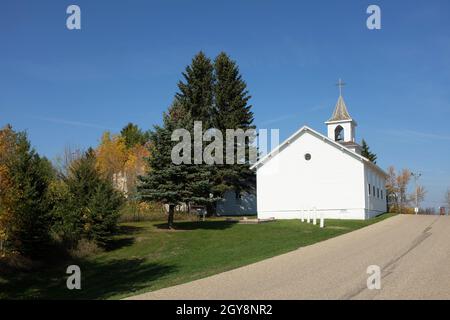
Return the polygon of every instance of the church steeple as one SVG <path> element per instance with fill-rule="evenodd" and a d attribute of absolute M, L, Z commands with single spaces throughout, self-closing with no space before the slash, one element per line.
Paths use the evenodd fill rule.
<path fill-rule="evenodd" d="M 352 120 L 351 116 L 349 114 L 344 100 L 342 96 L 343 95 L 340 95 L 336 104 L 332 117 L 328 120 L 329 122 L 334 121 L 341 121 Z"/>
<path fill-rule="evenodd" d="M 355 129 L 357 125 L 356 121 L 353 120 L 348 111 L 344 99 L 342 95 L 342 87 L 345 85 L 340 78 L 337 85 L 339 88 L 339 96 L 333 113 L 330 119 L 326 122 L 328 131 L 328 137 L 333 140 L 342 144 L 353 151 L 360 153 L 360 146 L 356 143 L 355 138 Z"/>

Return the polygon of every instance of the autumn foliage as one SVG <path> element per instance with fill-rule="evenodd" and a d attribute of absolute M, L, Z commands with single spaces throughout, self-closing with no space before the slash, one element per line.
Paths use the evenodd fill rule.
<path fill-rule="evenodd" d="M 138 176 L 145 174 L 149 170 L 146 159 L 150 154 L 145 140 L 146 135 L 142 133 L 143 137 L 138 138 L 139 129 L 131 131 L 129 128 L 134 125 L 130 124 L 118 135 L 113 135 L 109 132 L 105 132 L 102 137 L 99 145 L 96 151 L 96 164 L 97 168 L 103 177 L 112 181 L 115 187 L 129 197 L 133 197 L 136 192 L 136 185 Z M 127 138 L 126 133 L 132 134 L 132 136 Z"/>

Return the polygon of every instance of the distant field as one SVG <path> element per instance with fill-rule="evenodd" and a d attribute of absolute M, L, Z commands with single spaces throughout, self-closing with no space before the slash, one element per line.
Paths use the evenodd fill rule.
<path fill-rule="evenodd" d="M 66 261 L 45 269 L 31 273 L 0 274 L 0 299 L 116 299 L 183 283 L 239 267 L 281 254 L 361 228 L 393 216 L 392 214 L 386 214 L 374 219 L 366 221 L 327 220 L 325 229 L 295 220 L 274 222 L 256 225 L 242 225 L 225 221 L 221 219 L 215 219 L 204 222 L 176 222 L 176 231 L 165 230 L 163 222 L 149 222 L 125 223 L 121 225 L 121 233 L 112 240 L 107 251 L 83 260 L 73 261 Z M 66 287 L 66 267 L 71 264 L 76 264 L 80 266 L 82 274 L 82 290 L 69 291 Z"/>

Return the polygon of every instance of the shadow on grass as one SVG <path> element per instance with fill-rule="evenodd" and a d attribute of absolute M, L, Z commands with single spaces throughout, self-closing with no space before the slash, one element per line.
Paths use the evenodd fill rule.
<path fill-rule="evenodd" d="M 104 247 L 105 251 L 111 251 L 121 249 L 121 248 L 133 245 L 135 242 L 135 238 L 131 237 L 126 237 L 128 238 L 120 238 L 112 239 L 108 240 Z"/>
<path fill-rule="evenodd" d="M 133 245 L 135 241 L 134 235 L 143 231 L 145 228 L 141 227 L 126 225 L 122 225 L 118 228 L 116 237 L 114 237 L 106 242 L 104 249 L 107 251 L 111 251 L 123 248 L 124 247 Z M 129 237 L 122 237 L 124 236 L 131 236 Z"/>
<path fill-rule="evenodd" d="M 149 287 L 155 281 L 162 277 L 168 277 L 172 272 L 176 271 L 176 267 L 157 263 L 149 263 L 142 259 L 134 258 L 136 259 L 128 259 L 116 260 L 100 263 L 83 263 L 80 267 L 85 270 L 84 289 L 82 292 L 74 292 L 72 298 L 95 299 L 103 299 L 119 295 L 130 294 L 141 289 Z"/>
<path fill-rule="evenodd" d="M 141 232 L 146 228 L 142 227 L 127 225 L 121 225 L 118 227 L 117 234 L 122 235 L 133 235 L 137 233 Z"/>
<path fill-rule="evenodd" d="M 227 229 L 233 226 L 237 222 L 231 221 L 191 221 L 187 222 L 175 222 L 174 227 L 175 231 L 178 230 L 183 230 L 185 231 L 202 229 L 209 230 L 222 230 Z M 159 229 L 168 229 L 168 223 L 164 223 L 162 224 L 155 224 L 155 227 Z"/>
<path fill-rule="evenodd" d="M 88 261 L 82 261 L 69 263 L 55 267 L 50 270 L 37 272 L 25 273 L 17 273 L 8 277 L 0 282 L 1 293 L 0 298 L 6 299 L 105 299 L 122 295 L 128 295 L 141 289 L 151 287 L 153 282 L 162 277 L 167 277 L 177 269 L 173 266 L 145 262 L 144 259 L 123 259 L 102 262 Z M 66 286 L 66 282 L 68 275 L 65 270 L 69 264 L 75 264 L 79 266 L 81 270 L 81 290 L 68 290 Z"/>

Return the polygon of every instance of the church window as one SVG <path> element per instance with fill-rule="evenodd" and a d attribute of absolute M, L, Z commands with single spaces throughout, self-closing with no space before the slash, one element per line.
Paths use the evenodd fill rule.
<path fill-rule="evenodd" d="M 339 126 L 336 127 L 335 132 L 335 141 L 341 142 L 339 141 L 344 141 L 344 131 L 343 127 L 339 125 Z"/>
<path fill-rule="evenodd" d="M 383 190 L 381 190 L 381 199 L 383 199 Z"/>
<path fill-rule="evenodd" d="M 377 189 L 377 198 L 381 197 L 380 196 L 380 191 L 378 187 Z"/>
<path fill-rule="evenodd" d="M 376 188 L 377 187 L 373 186 L 373 195 L 375 198 L 375 194 Z"/>
<path fill-rule="evenodd" d="M 369 197 L 371 194 L 371 186 L 369 182 L 368 186 L 369 186 L 368 192 L 369 190 Z"/>
<path fill-rule="evenodd" d="M 305 160 L 309 161 L 310 159 L 311 161 L 311 154 L 307 153 L 305 155 Z"/>

